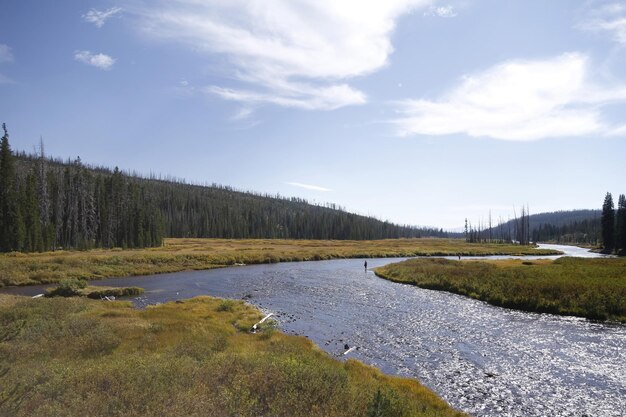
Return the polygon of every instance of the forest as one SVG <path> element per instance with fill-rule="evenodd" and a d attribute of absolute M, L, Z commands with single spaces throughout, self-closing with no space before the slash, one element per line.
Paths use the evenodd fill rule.
<path fill-rule="evenodd" d="M 506 221 L 501 218 L 492 220 L 490 215 L 487 221 L 480 221 L 473 224 L 467 221 L 464 236 L 467 241 L 476 242 L 547 242 L 552 243 L 599 245 L 602 241 L 601 210 L 591 210 L 587 209 L 549 212 L 534 214 L 530 214 L 528 207 L 522 207 L 520 215 Z"/>
<path fill-rule="evenodd" d="M 214 184 L 209 186 L 189 184 L 181 180 L 165 179 L 154 176 L 147 177 L 114 169 L 86 165 L 78 158 L 71 160 L 52 159 L 46 156 L 42 142 L 36 153 L 12 152 L 7 129 L 3 124 L 4 133 L 0 145 L 0 252 L 20 251 L 25 252 L 70 249 L 109 248 L 115 247 L 132 248 L 161 246 L 163 237 L 261 238 L 320 239 L 355 240 L 421 237 L 448 237 L 444 230 L 399 225 L 366 216 L 350 213 L 333 204 L 319 205 L 311 204 L 304 199 L 265 195 L 240 191 Z"/>

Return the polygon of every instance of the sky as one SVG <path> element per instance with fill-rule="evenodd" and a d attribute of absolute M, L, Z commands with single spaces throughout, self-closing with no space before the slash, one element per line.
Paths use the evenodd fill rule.
<path fill-rule="evenodd" d="M 399 223 L 459 230 L 466 218 L 475 223 L 489 216 L 506 219 L 526 204 L 532 213 L 583 208 L 600 208 L 606 193 L 626 194 L 626 1 L 502 0 L 228 0 L 7 0 L 0 3 L 0 122 L 7 123 L 12 149 L 32 151 L 42 137 L 47 155 L 80 159 L 86 163 L 183 178 L 193 183 L 218 183 L 246 190 L 338 204 L 351 211 Z"/>

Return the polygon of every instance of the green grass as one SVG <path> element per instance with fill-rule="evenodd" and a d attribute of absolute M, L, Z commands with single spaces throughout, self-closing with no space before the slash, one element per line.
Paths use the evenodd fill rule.
<path fill-rule="evenodd" d="M 109 287 L 93 286 L 89 286 L 85 289 L 84 293 L 88 298 L 95 299 L 101 299 L 105 297 L 128 297 L 140 295 L 144 293 L 144 289 L 139 287 Z"/>
<path fill-rule="evenodd" d="M 246 331 L 262 317 L 259 311 L 241 302 L 202 297 L 136 310 L 128 302 L 100 302 L 82 297 L 33 299 L 0 295 L 0 416 L 7 416 L 267 416 L 325 416 L 461 416 L 433 393 L 414 380 L 386 376 L 379 371 L 354 360 L 343 362 L 334 360 L 305 338 L 286 335 L 274 330 L 270 324 L 257 334 Z"/>
<path fill-rule="evenodd" d="M 86 280 L 72 279 L 66 279 L 61 281 L 57 287 L 49 288 L 44 295 L 47 297 L 73 297 L 78 296 L 87 297 L 93 299 L 101 299 L 105 297 L 125 297 L 143 294 L 144 289 L 139 287 L 116 287 L 94 286 L 88 286 Z"/>
<path fill-rule="evenodd" d="M 441 259 L 414 259 L 377 268 L 375 272 L 378 276 L 397 282 L 412 284 L 424 288 L 447 291 L 482 300 L 494 305 L 523 310 L 584 317 L 592 319 L 607 320 L 614 320 L 626 323 L 626 259 L 608 258 L 585 259 L 581 258 L 561 258 L 553 261 L 546 260 L 536 261 L 507 260 L 497 261 L 453 261 Z"/>
<path fill-rule="evenodd" d="M 207 269 L 243 263 L 250 264 L 345 258 L 398 257 L 446 255 L 546 254 L 559 253 L 515 245 L 483 244 L 471 244 L 459 239 L 393 239 L 366 241 L 345 241 L 260 239 L 252 240 L 205 239 L 166 239 L 163 247 L 133 250 L 114 249 L 110 250 L 64 251 L 25 254 L 21 253 L 0 254 L 0 286 L 26 285 L 56 283 L 66 279 L 93 279 L 172 272 L 199 269 Z"/>

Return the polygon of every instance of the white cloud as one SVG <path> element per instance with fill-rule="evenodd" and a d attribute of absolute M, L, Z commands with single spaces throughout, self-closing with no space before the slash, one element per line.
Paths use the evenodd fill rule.
<path fill-rule="evenodd" d="M 611 35 L 615 42 L 626 45 L 626 5 L 619 3 L 610 3 L 594 10 L 590 11 L 588 19 L 581 24 L 580 27 L 586 30 L 598 32 L 607 32 Z"/>
<path fill-rule="evenodd" d="M 607 134 L 612 128 L 603 120 L 601 109 L 605 104 L 626 102 L 626 85 L 600 86 L 592 82 L 590 66 L 586 56 L 576 53 L 570 53 L 545 60 L 527 61 L 521 60 L 507 61 L 477 74 L 465 76 L 457 86 L 436 100 L 419 99 L 400 102 L 401 118 L 394 121 L 401 135 L 435 135 L 464 134 L 474 137 L 489 137 L 502 140 L 527 141 L 555 137 L 565 137 L 595 134 Z"/>
<path fill-rule="evenodd" d="M 622 126 L 618 126 L 608 131 L 607 134 L 610 136 L 626 136 L 626 125 L 620 125 Z"/>
<path fill-rule="evenodd" d="M 245 120 L 250 118 L 254 112 L 253 108 L 248 107 L 244 107 L 240 109 L 231 117 L 232 122 L 233 121 L 238 121 Z"/>
<path fill-rule="evenodd" d="M 432 6 L 423 14 L 426 16 L 436 16 L 444 18 L 450 18 L 458 16 L 456 10 L 451 4 L 446 6 Z"/>
<path fill-rule="evenodd" d="M 0 63 L 13 62 L 13 55 L 10 47 L 4 44 L 0 44 Z"/>
<path fill-rule="evenodd" d="M 104 25 L 107 20 L 122 11 L 122 9 L 118 7 L 114 7 L 107 10 L 101 11 L 94 9 L 90 9 L 86 14 L 82 15 L 83 20 L 87 22 L 92 23 L 97 27 L 100 28 Z"/>
<path fill-rule="evenodd" d="M 315 185 L 312 185 L 295 182 L 287 182 L 286 184 L 297 187 L 315 191 L 328 192 L 333 190 L 327 188 Z"/>
<path fill-rule="evenodd" d="M 232 66 L 229 75 L 246 84 L 243 88 L 227 88 L 223 86 L 210 86 L 206 91 L 226 99 L 252 103 L 271 103 L 276 105 L 306 109 L 334 109 L 345 106 L 366 103 L 366 94 L 346 84 L 349 79 L 374 72 L 385 66 L 393 50 L 390 39 L 398 17 L 418 7 L 426 7 L 432 3 L 428 0 L 343 0 L 232 0 L 228 1 L 214 0 L 161 0 L 157 2 L 143 2 L 132 10 L 139 18 L 139 26 L 145 34 L 153 38 L 181 42 L 202 53 L 223 54 Z"/>
<path fill-rule="evenodd" d="M 114 64 L 116 60 L 110 56 L 102 53 L 94 54 L 89 51 L 76 51 L 74 55 L 74 59 L 85 64 L 93 66 L 103 70 L 110 70 Z"/>
<path fill-rule="evenodd" d="M 10 47 L 4 44 L 0 44 L 0 63 L 10 63 L 14 60 L 12 52 Z M 13 84 L 14 82 L 12 79 L 0 73 L 0 84 Z"/>

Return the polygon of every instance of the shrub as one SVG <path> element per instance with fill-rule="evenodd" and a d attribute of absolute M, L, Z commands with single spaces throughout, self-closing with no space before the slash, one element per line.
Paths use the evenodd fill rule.
<path fill-rule="evenodd" d="M 61 281 L 59 285 L 55 288 L 47 292 L 46 296 L 51 297 L 59 296 L 66 297 L 70 297 L 79 295 L 83 294 L 80 292 L 87 286 L 87 282 L 85 280 L 77 279 L 66 279 Z"/>

